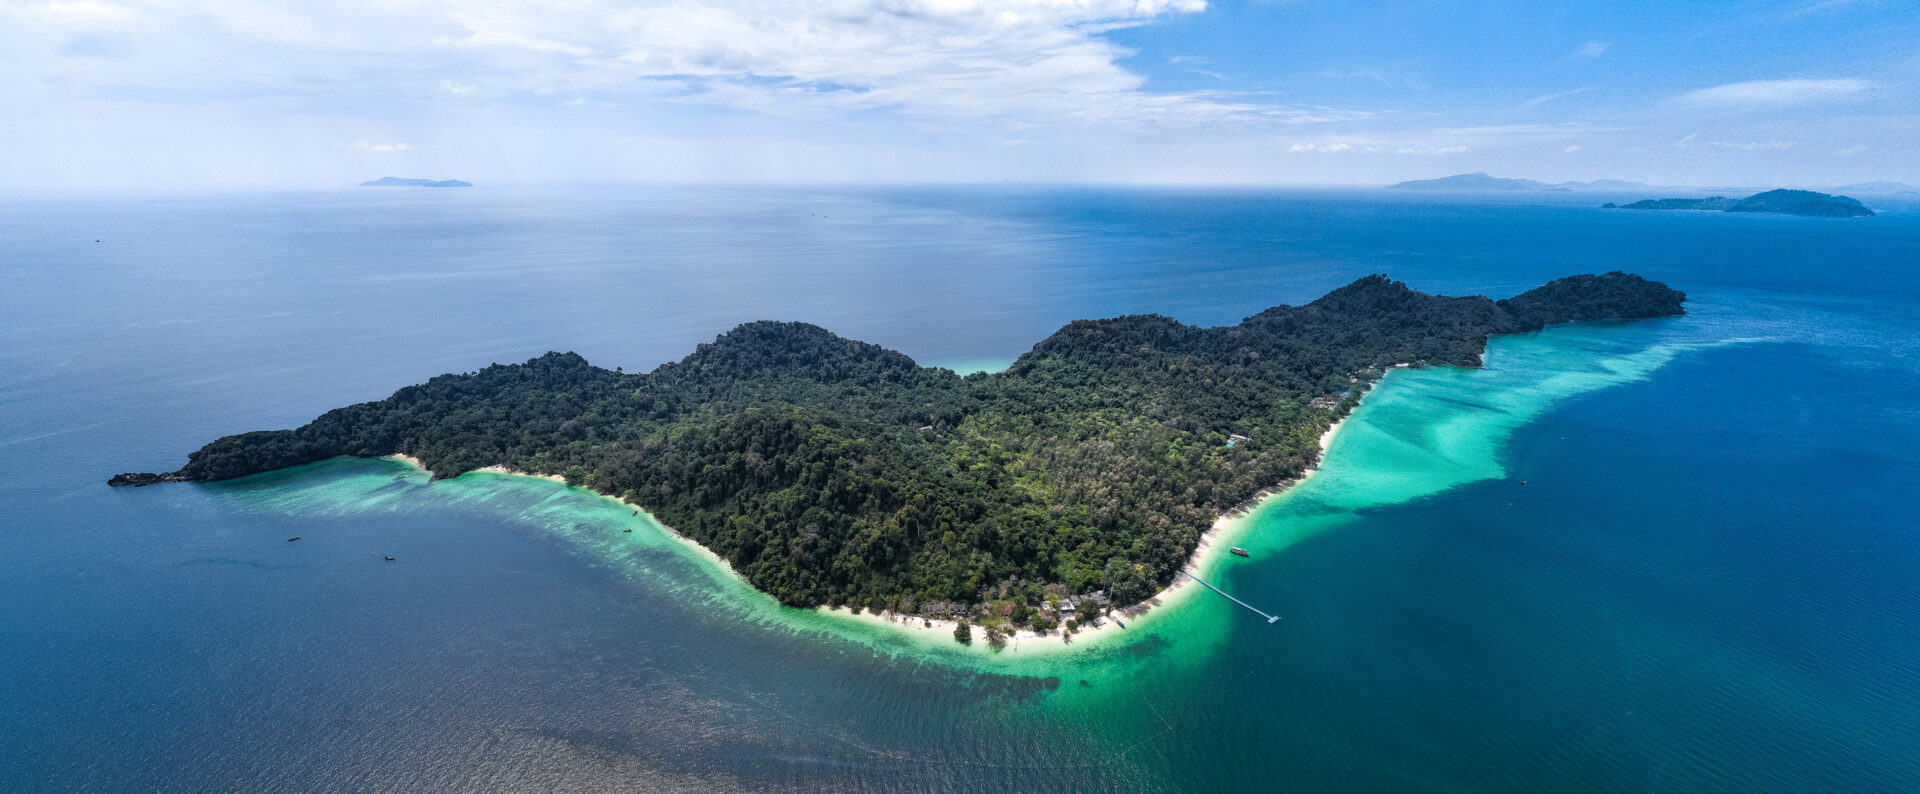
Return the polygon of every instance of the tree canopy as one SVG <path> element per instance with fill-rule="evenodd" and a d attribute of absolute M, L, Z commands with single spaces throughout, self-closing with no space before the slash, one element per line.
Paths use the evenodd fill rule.
<path fill-rule="evenodd" d="M 341 456 L 411 455 L 441 478 L 492 465 L 545 474 L 630 501 L 726 559 L 751 583 L 790 605 L 844 604 L 913 612 L 923 604 L 980 604 L 1011 582 L 1082 592 L 1109 587 L 1121 606 L 1142 599 L 1172 580 L 1215 517 L 1301 472 L 1319 456 L 1317 438 L 1387 366 L 1402 363 L 1477 366 L 1490 334 L 1522 332 L 1572 320 L 1651 317 L 1682 313 L 1683 293 L 1620 272 L 1562 279 L 1507 300 L 1426 295 L 1376 274 L 1303 306 L 1276 306 L 1230 326 L 1199 329 L 1156 314 L 1076 321 L 1043 340 L 1004 373 L 962 376 L 804 323 L 750 322 L 647 374 L 598 369 L 571 352 L 437 377 L 381 400 L 336 409 L 295 430 L 252 432 L 221 438 L 190 454 L 186 467 L 167 475 L 120 475 L 115 484 L 226 479 Z"/>

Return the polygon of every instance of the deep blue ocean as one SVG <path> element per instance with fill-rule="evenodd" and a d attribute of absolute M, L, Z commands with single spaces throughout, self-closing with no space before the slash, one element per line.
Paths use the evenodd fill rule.
<path fill-rule="evenodd" d="M 1865 197 L 1881 216 L 1857 220 L 1600 210 L 1606 194 L 1411 195 L 1374 191 L 1028 188 L 718 189 L 711 188 L 462 189 L 0 197 L 0 791 L 1918 791 L 1920 767 L 1920 202 Z M 1554 356 L 1588 355 L 1613 385 L 1565 390 L 1485 445 L 1497 471 L 1356 507 L 1337 527 L 1292 539 L 1222 580 L 1286 620 L 1271 628 L 1225 606 L 1198 606 L 1120 645 L 1036 662 L 907 653 L 743 615 L 686 555 L 643 544 L 611 553 L 583 498 L 523 477 L 428 487 L 388 461 L 336 462 L 232 484 L 108 489 L 112 473 L 172 470 L 205 441 L 239 431 L 287 427 L 430 377 L 569 349 L 602 366 L 648 370 L 747 320 L 805 320 L 954 369 L 1000 367 L 1071 319 L 1151 312 L 1210 326 L 1313 297 L 1376 271 L 1428 292 L 1506 297 L 1561 275 L 1621 269 L 1688 292 L 1689 317 L 1543 333 L 1496 343 L 1488 374 L 1460 373 L 1460 411 L 1488 410 L 1470 394 L 1552 380 Z M 1387 380 L 1370 427 L 1436 423 L 1435 412 L 1395 414 Z M 1646 373 L 1607 370 L 1662 350 Z M 332 495 L 373 482 L 351 505 Z"/>

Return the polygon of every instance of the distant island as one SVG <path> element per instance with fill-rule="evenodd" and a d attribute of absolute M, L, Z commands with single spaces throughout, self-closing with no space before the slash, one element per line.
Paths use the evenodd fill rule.
<path fill-rule="evenodd" d="M 1648 188 L 1644 183 L 1613 179 L 1601 179 L 1588 182 L 1571 181 L 1558 183 L 1548 183 L 1527 179 L 1497 178 L 1484 173 L 1471 173 L 1432 179 L 1407 181 L 1388 186 L 1388 189 L 1412 190 L 1493 191 L 1550 191 L 1563 192 L 1577 190 L 1622 190 Z"/>
<path fill-rule="evenodd" d="M 1485 173 L 1470 173 L 1431 179 L 1407 181 L 1388 186 L 1388 189 L 1411 190 L 1507 191 L 1565 191 L 1571 189 L 1532 180 L 1493 177 Z"/>
<path fill-rule="evenodd" d="M 937 617 L 977 615 L 988 600 L 1014 598 L 992 621 L 1048 629 L 1051 619 L 1028 608 L 1053 597 L 1124 606 L 1145 600 L 1175 578 L 1217 518 L 1298 477 L 1320 458 L 1319 437 L 1396 364 L 1478 366 L 1489 335 L 1527 332 L 1567 321 L 1682 315 L 1685 294 L 1639 276 L 1615 273 L 1566 277 L 1508 299 L 1429 296 L 1379 274 L 1363 278 L 1306 305 L 1272 307 L 1231 326 L 1202 328 L 1154 314 L 1072 322 L 1033 347 L 1004 373 L 961 375 L 804 323 L 754 321 L 644 375 L 597 368 L 571 352 L 437 377 L 382 399 L 330 411 L 300 429 L 250 432 L 219 439 L 192 453 L 178 472 L 116 475 L 112 486 L 222 480 L 340 457 L 410 456 L 440 479 L 490 466 L 551 476 L 627 501 L 722 557 L 746 580 L 789 606 L 839 605 Z"/>
<path fill-rule="evenodd" d="M 389 176 L 374 180 L 363 182 L 358 186 L 369 187 L 418 187 L 441 188 L 471 187 L 472 183 L 460 180 L 433 180 L 413 178 L 401 178 Z"/>
<path fill-rule="evenodd" d="M 1911 194 L 1920 193 L 1920 187 L 1905 183 L 1893 181 L 1876 181 L 1852 184 L 1829 189 L 1836 192 L 1871 194 Z"/>
<path fill-rule="evenodd" d="M 1674 210 L 1775 213 L 1819 217 L 1870 217 L 1875 213 L 1853 198 L 1809 191 L 1780 189 L 1763 192 L 1737 200 L 1719 196 L 1696 199 L 1650 199 L 1624 205 L 1604 204 L 1603 208 L 1647 210 Z"/>

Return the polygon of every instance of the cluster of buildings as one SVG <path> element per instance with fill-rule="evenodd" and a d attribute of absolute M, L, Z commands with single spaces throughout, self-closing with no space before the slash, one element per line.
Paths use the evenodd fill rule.
<path fill-rule="evenodd" d="M 1104 622 L 1104 615 L 1112 606 L 1111 598 L 1102 590 L 1086 594 L 1059 597 L 1057 609 L 1045 604 L 1036 608 L 1036 614 L 1050 614 L 1062 626 L 1069 620 L 1079 620 L 1082 625 L 1097 626 Z M 970 619 L 974 617 L 977 605 L 940 601 L 920 603 L 914 611 L 924 617 L 947 619 Z M 1007 614 L 1012 611 L 1010 603 L 1000 614 Z"/>

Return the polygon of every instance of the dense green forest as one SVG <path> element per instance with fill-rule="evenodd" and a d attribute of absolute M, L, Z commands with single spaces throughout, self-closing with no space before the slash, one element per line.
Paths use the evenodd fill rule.
<path fill-rule="evenodd" d="M 1318 457 L 1317 438 L 1385 368 L 1399 362 L 1477 366 L 1489 334 L 1523 332 L 1570 320 L 1653 317 L 1682 313 L 1683 294 L 1637 276 L 1618 273 L 1562 279 L 1508 300 L 1425 295 L 1380 275 L 1363 278 L 1305 306 L 1271 308 L 1232 326 L 1198 329 L 1155 314 L 1071 323 L 1035 346 L 1005 373 L 962 376 L 802 323 L 750 322 L 645 375 L 603 370 L 568 352 L 432 379 L 383 399 L 330 411 L 300 429 L 245 433 L 212 441 L 174 473 L 119 475 L 113 484 L 219 480 L 342 456 L 412 455 L 442 478 L 490 465 L 564 476 L 569 482 L 626 499 L 729 560 L 745 579 L 789 605 L 841 604 L 915 612 L 927 605 L 974 605 L 1005 594 L 1010 582 L 1032 597 L 1110 587 L 1117 605 L 1141 601 L 1172 580 L 1216 516 L 1300 473 Z"/>

